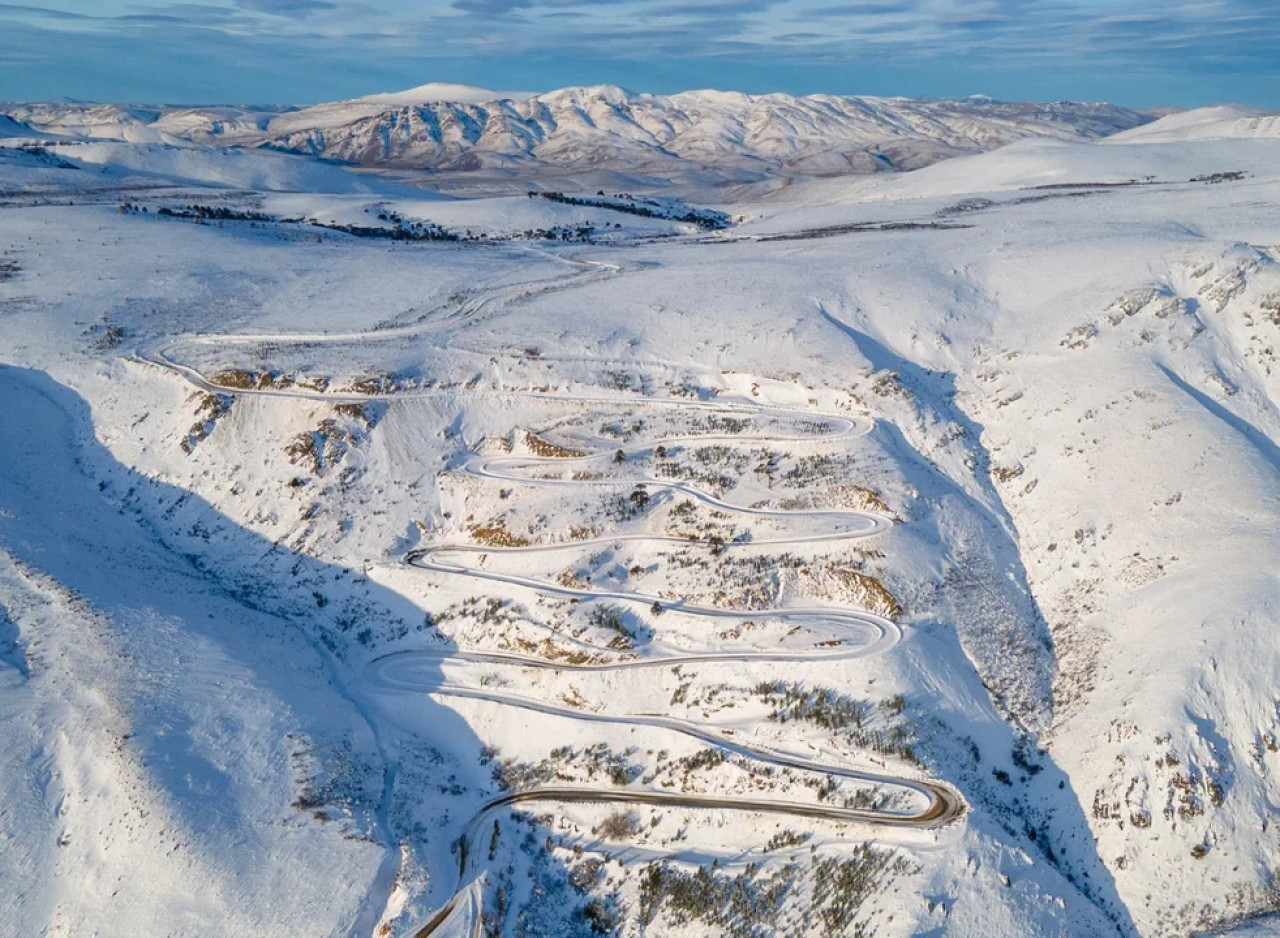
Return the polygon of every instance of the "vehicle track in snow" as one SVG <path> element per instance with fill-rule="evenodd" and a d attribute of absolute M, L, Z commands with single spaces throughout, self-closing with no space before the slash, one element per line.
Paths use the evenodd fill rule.
<path fill-rule="evenodd" d="M 509 284 L 499 284 L 471 292 L 424 313 L 408 323 L 352 332 L 187 334 L 153 347 L 134 351 L 133 358 L 179 374 L 202 391 L 219 394 L 275 396 L 349 403 L 396 397 L 429 397 L 447 393 L 439 389 L 404 390 L 396 393 L 373 395 L 341 391 L 321 391 L 299 386 L 242 388 L 220 384 L 181 360 L 182 349 L 248 347 L 264 345 L 305 347 L 350 345 L 420 339 L 433 333 L 477 323 L 490 309 L 496 314 L 508 307 L 616 277 L 628 272 L 651 269 L 646 262 L 618 263 L 588 260 L 529 247 L 524 252 L 554 259 L 572 270 L 567 275 Z M 484 350 L 468 349 L 450 340 L 449 351 L 492 354 Z"/>

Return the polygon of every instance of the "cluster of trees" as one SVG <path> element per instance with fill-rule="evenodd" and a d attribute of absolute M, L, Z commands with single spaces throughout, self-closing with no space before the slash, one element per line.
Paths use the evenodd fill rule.
<path fill-rule="evenodd" d="M 732 938 L 754 938 L 776 923 L 797 876 L 797 866 L 789 864 L 771 875 L 762 875 L 759 866 L 753 863 L 736 875 L 721 873 L 717 860 L 690 873 L 673 864 L 662 862 L 649 864 L 640 874 L 638 918 L 642 926 L 653 924 L 660 910 L 665 909 L 675 927 L 697 923 L 713 927 Z"/>
<path fill-rule="evenodd" d="M 462 237 L 434 223 L 408 220 L 394 212 L 384 211 L 378 213 L 379 220 L 391 223 L 391 227 L 344 224 L 311 220 L 310 224 L 315 227 L 344 232 L 357 237 L 403 241 L 460 241 Z M 175 207 L 160 207 L 155 214 L 161 217 L 194 219 L 197 223 L 212 221 L 219 222 L 228 220 L 267 223 L 297 224 L 304 222 L 302 218 L 277 218 L 261 212 L 200 204 L 189 204 Z M 147 207 L 131 202 L 119 204 L 120 213 L 148 213 Z"/>
<path fill-rule="evenodd" d="M 206 221 L 212 220 L 217 221 L 230 220 L 264 222 L 270 222 L 276 220 L 271 216 L 261 212 L 235 210 L 220 206 L 216 207 L 199 204 L 190 204 L 176 208 L 162 207 L 155 214 L 165 217 L 191 218 Z"/>
<path fill-rule="evenodd" d="M 44 147 L 33 144 L 22 144 L 17 147 L 19 151 L 31 156 L 50 168 L 65 169 L 76 169 L 75 165 L 57 156 Z"/>
<path fill-rule="evenodd" d="M 595 225 L 588 223 L 576 225 L 547 228 L 527 229 L 513 237 L 526 240 L 551 240 L 572 241 L 591 243 L 595 230 Z"/>
<path fill-rule="evenodd" d="M 1196 183 L 1217 184 L 1243 180 L 1248 174 L 1242 171 L 1229 171 L 1227 172 L 1217 172 L 1210 174 L 1202 175 L 1191 178 L 1190 182 Z"/>
<path fill-rule="evenodd" d="M 725 228 L 729 223 L 728 217 L 721 213 L 703 209 L 687 209 L 682 213 L 672 208 L 666 208 L 655 202 L 642 204 L 627 196 L 618 196 L 622 201 L 602 201 L 603 191 L 596 198 L 569 196 L 562 192 L 550 191 L 544 192 L 528 191 L 528 197 L 578 206 L 603 208 L 644 217 L 659 218 L 692 224 L 707 231 Z"/>
<path fill-rule="evenodd" d="M 438 225 L 428 222 L 398 222 L 394 227 L 368 226 L 311 221 L 312 226 L 348 233 L 356 237 L 386 239 L 400 241 L 461 241 L 459 236 Z"/>

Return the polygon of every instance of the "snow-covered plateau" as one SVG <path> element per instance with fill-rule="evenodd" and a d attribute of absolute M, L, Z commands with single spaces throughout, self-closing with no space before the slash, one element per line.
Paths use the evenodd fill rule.
<path fill-rule="evenodd" d="M 1254 936 L 1280 933 L 1280 122 L 1232 107 L 1148 117 L 1103 105 L 1006 105 L 692 93 L 661 98 L 604 88 L 496 96 L 459 86 L 432 86 L 306 109 L 6 105 L 0 131 L 0 935 L 452 936 Z M 880 156 L 902 171 L 857 175 Z"/>

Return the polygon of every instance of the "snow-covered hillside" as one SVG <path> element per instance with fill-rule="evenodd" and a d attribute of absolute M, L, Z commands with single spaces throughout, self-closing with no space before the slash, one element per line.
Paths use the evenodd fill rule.
<path fill-rule="evenodd" d="M 1280 115 L 1232 106 L 1202 108 L 1166 116 L 1154 122 L 1114 135 L 1111 143 L 1145 142 L 1181 143 L 1189 140 L 1212 139 L 1273 139 L 1280 138 Z"/>
<path fill-rule="evenodd" d="M 1280 519 L 1280 139 L 1199 133 L 1200 119 L 1109 142 L 1030 140 L 903 174 L 801 181 L 726 208 L 580 189 L 514 198 L 444 199 L 297 155 L 128 138 L 0 149 L 0 714 L 9 733 L 0 768 L 0 934 L 446 936 L 1157 936 L 1274 934 L 1279 913 Z M 598 127 L 622 128 L 640 98 L 597 88 Z M 64 111 L 60 133 L 92 121 Z M 722 113 L 751 99 L 716 95 Z"/>
<path fill-rule="evenodd" d="M 0 138 L 12 138 L 37 139 L 46 136 L 34 131 L 29 127 L 6 116 L 0 116 Z"/>
<path fill-rule="evenodd" d="M 608 172 L 645 176 L 708 172 L 718 181 L 744 182 L 775 176 L 831 175 L 912 169 L 957 155 L 986 151 L 1022 138 L 1093 139 L 1140 125 L 1146 118 L 1141 113 L 1110 105 L 1063 102 L 1042 105 L 971 100 L 939 101 L 866 97 L 767 95 L 696 91 L 667 96 L 633 93 L 614 86 L 574 87 L 541 94 L 503 94 L 465 86 L 429 84 L 411 90 L 276 112 L 249 108 L 173 109 L 58 102 L 0 107 L 0 112 L 48 132 L 112 139 L 271 147 L 360 165 L 445 172 L 586 173 Z"/>

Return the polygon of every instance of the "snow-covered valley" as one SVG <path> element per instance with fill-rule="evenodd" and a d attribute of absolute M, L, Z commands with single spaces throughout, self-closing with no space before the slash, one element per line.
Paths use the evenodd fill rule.
<path fill-rule="evenodd" d="M 1274 120 L 1225 108 L 1174 115 L 1094 142 L 1049 132 L 905 173 L 789 176 L 787 185 L 728 189 L 691 176 L 635 194 L 569 187 L 463 199 L 301 155 L 128 133 L 67 141 L 72 116 L 28 106 L 0 151 L 0 710 L 9 733 L 0 780 L 0 934 L 316 935 L 1155 936 L 1274 933 L 1280 909 L 1279 685 L 1280 493 L 1280 141 Z M 265 115 L 254 133 L 301 112 Z M 394 97 L 368 108 L 426 106 Z"/>

